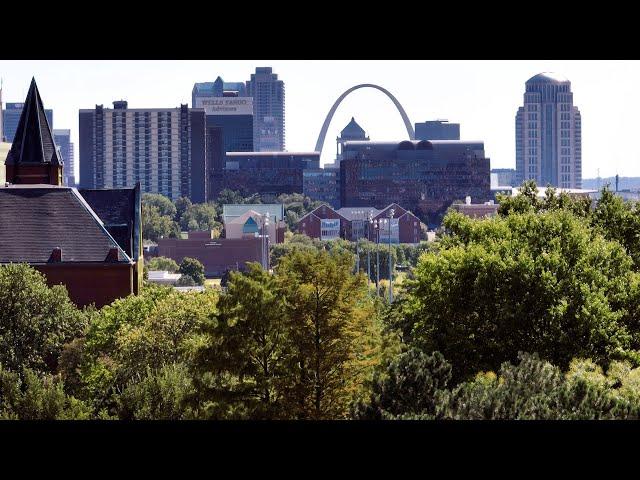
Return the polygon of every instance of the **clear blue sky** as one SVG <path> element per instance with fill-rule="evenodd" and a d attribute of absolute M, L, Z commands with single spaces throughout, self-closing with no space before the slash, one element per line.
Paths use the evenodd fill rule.
<path fill-rule="evenodd" d="M 282 61 L 278 60 L 206 61 L 0 61 L 0 75 L 4 80 L 3 102 L 21 102 L 25 98 L 31 77 L 35 76 L 46 108 L 54 109 L 54 128 L 70 128 L 78 152 L 78 110 L 101 104 L 110 107 L 113 100 L 126 99 L 131 107 L 175 107 L 182 103 L 190 103 L 193 82 L 213 81 L 219 75 L 226 81 L 246 81 L 257 66 L 271 66 L 286 85 L 286 149 L 292 151 L 313 150 L 322 123 L 332 104 L 343 91 L 358 83 L 373 83 L 383 86 L 396 96 L 407 112 L 412 122 L 441 118 L 460 123 L 462 140 L 484 140 L 486 153 L 491 159 L 492 167 L 515 167 L 515 114 L 523 99 L 525 80 L 538 73 L 551 70 L 571 79 L 575 105 L 581 109 L 583 126 L 583 177 L 596 177 L 598 167 L 601 175 L 640 176 L 640 153 L 635 142 L 640 126 L 640 61 Z M 402 140 L 407 135 L 400 117 L 390 101 L 380 91 L 363 89 L 350 94 L 340 106 L 329 129 L 322 157 L 323 164 L 334 159 L 335 138 L 353 115 L 372 140 Z"/>

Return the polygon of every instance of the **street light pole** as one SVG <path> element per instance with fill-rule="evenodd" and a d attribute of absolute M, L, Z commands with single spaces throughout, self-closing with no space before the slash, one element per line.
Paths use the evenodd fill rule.
<path fill-rule="evenodd" d="M 389 235 L 388 239 L 389 251 L 389 303 L 393 303 L 393 294 L 392 273 L 392 267 L 391 244 L 391 225 L 394 214 L 394 209 L 390 209 L 389 216 Z"/>
<path fill-rule="evenodd" d="M 376 233 L 376 296 L 380 296 L 379 289 L 380 277 L 379 273 L 380 269 L 379 256 L 380 231 L 380 220 L 374 220 L 374 226 Z"/>
<path fill-rule="evenodd" d="M 370 237 L 371 237 L 370 233 L 370 229 L 373 221 L 371 212 L 369 212 L 369 220 L 367 224 L 367 240 L 368 244 L 367 249 L 367 261 L 368 283 L 368 292 L 370 292 L 371 275 L 370 268 Z"/>

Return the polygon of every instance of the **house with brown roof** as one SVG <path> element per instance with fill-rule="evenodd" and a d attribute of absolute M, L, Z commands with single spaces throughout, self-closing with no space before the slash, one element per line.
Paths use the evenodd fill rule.
<path fill-rule="evenodd" d="M 63 163 L 59 156 L 35 81 L 32 80 L 15 136 L 6 160 L 6 183 L 0 186 L 0 265 L 12 263 L 26 263 L 43 273 L 49 285 L 64 284 L 71 299 L 79 306 L 93 304 L 100 307 L 122 297 L 139 292 L 142 276 L 141 200 L 139 185 L 129 189 L 82 191 L 62 185 Z"/>

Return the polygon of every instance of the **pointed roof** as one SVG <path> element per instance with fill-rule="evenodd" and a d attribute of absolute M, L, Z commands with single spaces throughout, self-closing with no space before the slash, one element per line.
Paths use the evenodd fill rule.
<path fill-rule="evenodd" d="M 347 137 L 352 138 L 365 138 L 365 132 L 355 120 L 353 116 L 351 120 L 348 124 L 341 132 L 341 137 L 343 138 Z"/>
<path fill-rule="evenodd" d="M 46 163 L 56 165 L 63 165 L 56 148 L 51 128 L 47 119 L 41 98 L 34 78 L 33 78 L 27 95 L 11 149 L 7 157 L 6 164 L 29 163 Z"/>

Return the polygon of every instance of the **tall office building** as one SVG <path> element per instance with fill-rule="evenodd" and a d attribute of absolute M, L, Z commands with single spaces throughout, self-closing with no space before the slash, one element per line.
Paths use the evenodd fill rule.
<path fill-rule="evenodd" d="M 254 147 L 256 151 L 283 151 L 285 147 L 285 93 L 284 82 L 278 79 L 278 75 L 272 73 L 272 67 L 257 67 L 255 72 L 247 83 L 247 92 L 254 100 Z"/>
<path fill-rule="evenodd" d="M 573 105 L 573 97 L 570 80 L 553 73 L 545 72 L 532 77 L 525 83 L 524 105 L 518 109 L 516 117 L 516 182 L 518 186 L 523 180 L 532 179 L 540 186 L 552 185 L 563 188 L 582 188 L 581 153 L 581 117 L 578 108 Z"/>
<path fill-rule="evenodd" d="M 75 164 L 73 156 L 73 145 L 70 140 L 70 129 L 54 129 L 53 132 L 54 139 L 56 146 L 60 148 L 60 155 L 61 155 L 64 167 L 63 169 L 64 185 L 69 186 L 75 186 L 75 173 L 74 175 Z"/>
<path fill-rule="evenodd" d="M 13 143 L 19 120 L 23 109 L 24 103 L 7 103 L 2 115 L 3 125 L 3 132 L 6 142 Z M 45 109 L 45 115 L 48 121 L 50 128 L 53 128 L 53 111 L 50 109 Z"/>
<path fill-rule="evenodd" d="M 115 101 L 113 110 L 96 104 L 95 109 L 84 109 L 79 112 L 80 187 L 93 189 L 135 186 L 139 181 L 143 192 L 159 193 L 173 199 L 183 196 L 199 203 L 206 201 L 205 146 L 205 114 L 203 109 L 191 109 L 186 105 L 175 108 L 129 109 L 126 101 Z"/>
<path fill-rule="evenodd" d="M 454 123 L 449 123 L 448 120 L 436 120 L 434 121 L 427 121 L 420 123 L 415 123 L 415 140 L 460 140 L 460 124 Z"/>
<path fill-rule="evenodd" d="M 206 155 L 207 187 L 208 200 L 215 200 L 223 187 L 223 173 L 225 166 L 227 152 L 250 152 L 254 150 L 253 135 L 253 99 L 247 96 L 244 84 L 236 82 L 225 82 L 219 76 L 214 83 L 195 83 L 193 91 L 193 104 L 195 108 L 202 108 L 206 116 Z"/>
<path fill-rule="evenodd" d="M 235 92 L 237 97 L 247 97 L 247 91 L 244 82 L 224 82 L 219 75 L 215 82 L 207 82 L 195 83 L 192 92 L 192 107 L 197 109 L 198 98 L 217 97 L 223 97 L 225 92 Z"/>

